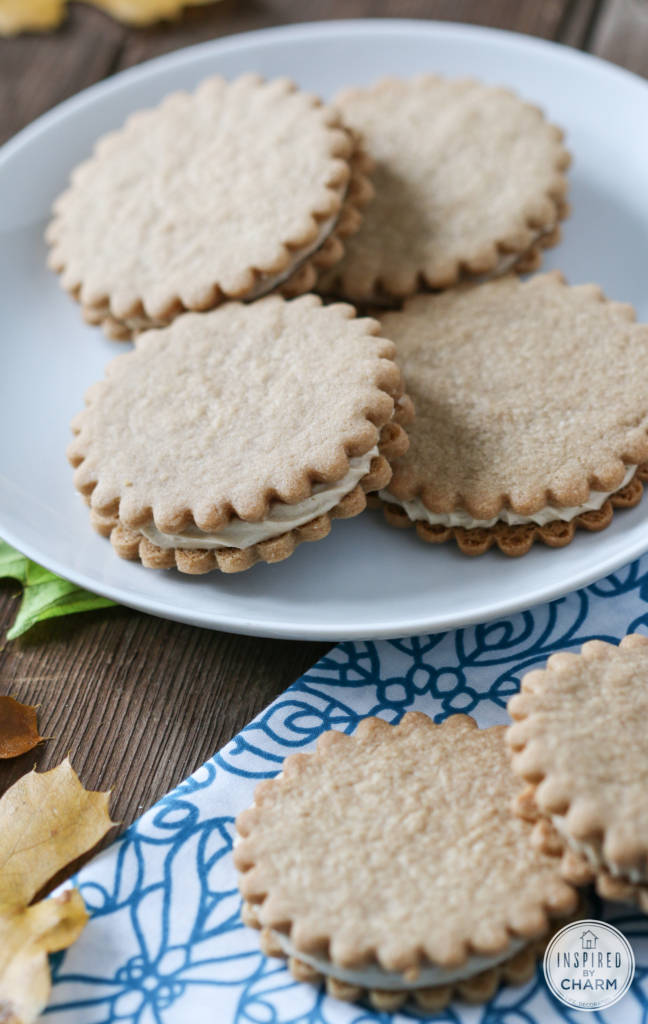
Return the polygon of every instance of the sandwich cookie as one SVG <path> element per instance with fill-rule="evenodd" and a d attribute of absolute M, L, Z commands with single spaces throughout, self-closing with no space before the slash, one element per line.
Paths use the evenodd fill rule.
<path fill-rule="evenodd" d="M 544 849 L 557 853 L 563 850 L 562 874 L 578 885 L 595 879 L 598 891 L 604 898 L 634 900 L 648 911 L 648 741 L 645 725 L 648 709 L 648 637 L 636 634 L 626 636 L 618 646 L 596 640 L 584 644 L 579 655 L 564 652 L 550 656 L 545 670 L 532 671 L 522 678 L 521 692 L 511 698 L 507 708 L 514 721 L 505 738 L 512 755 L 512 770 L 528 782 L 528 788 L 519 796 L 515 809 L 528 820 L 536 822 L 534 839 Z"/>
<path fill-rule="evenodd" d="M 559 221 L 567 215 L 565 171 L 571 158 L 562 145 L 562 130 L 547 123 L 541 111 L 506 90 L 471 81 L 425 76 L 408 81 L 385 79 L 370 88 L 345 90 L 334 100 L 345 123 L 359 131 L 375 164 L 376 198 L 365 215 L 360 231 L 348 244 L 345 257 L 321 278 L 318 289 L 357 301 L 392 304 L 424 288 L 442 289 L 456 284 L 459 279 L 498 275 L 514 267 L 521 272 L 539 267 L 542 248 L 556 244 L 560 236 Z"/>
<path fill-rule="evenodd" d="M 536 538 L 554 548 L 571 543 L 577 527 L 596 532 L 610 525 L 614 509 L 633 507 L 640 501 L 648 467 L 648 325 L 637 323 L 631 306 L 606 301 L 596 285 L 568 287 L 557 271 L 523 282 L 513 274 L 481 285 L 463 285 L 436 295 L 419 295 L 407 301 L 403 311 L 385 313 L 381 319 L 385 333 L 397 343 L 399 363 L 416 410 L 407 454 L 396 462 L 391 483 L 380 492 L 387 521 L 394 526 L 415 526 L 420 538 L 433 544 L 454 538 L 463 553 L 481 555 L 495 543 L 507 555 L 525 555 Z"/>
<path fill-rule="evenodd" d="M 559 859 L 541 852 L 530 841 L 532 825 L 513 814 L 510 804 L 522 785 L 511 771 L 501 726 L 480 730 L 469 716 L 455 715 L 438 725 L 421 713 L 407 713 L 397 727 L 372 717 L 361 722 L 354 738 L 332 730 L 319 738 L 316 753 L 288 756 L 278 778 L 258 784 L 254 805 L 238 816 L 234 860 L 239 872 L 245 922 L 259 929 L 265 954 L 284 957 L 298 980 L 325 981 L 328 994 L 353 1001 L 367 997 L 378 1010 L 395 1010 L 409 999 L 428 1012 L 444 1007 L 454 995 L 477 1003 L 490 999 L 502 979 L 516 984 L 527 980 L 534 973 L 539 941 L 548 938 L 553 920 L 576 910 L 577 892 L 559 876 Z"/>
<path fill-rule="evenodd" d="M 206 314 L 186 313 L 165 329 L 146 331 L 136 339 L 135 349 L 108 364 L 105 381 L 94 385 L 86 395 L 87 408 L 71 424 L 76 436 L 68 449 L 75 485 L 90 506 L 92 526 L 110 539 L 121 558 L 138 559 L 148 568 L 177 568 L 186 573 L 245 570 L 258 561 L 275 562 L 288 557 L 299 542 L 320 540 L 329 533 L 332 519 L 353 517 L 366 507 L 365 493 L 387 484 L 391 475 L 390 461 L 407 450 L 407 435 L 400 424 L 411 415 L 411 404 L 403 392 L 401 373 L 392 360 L 396 347 L 379 334 L 377 321 L 356 318 L 354 308 L 340 304 L 324 307 L 315 295 L 288 301 L 274 295 L 248 305 L 230 302 Z"/>
<path fill-rule="evenodd" d="M 266 83 L 256 75 L 245 75 L 230 83 L 219 77 L 206 79 L 193 94 L 173 93 L 158 108 L 134 113 L 122 129 L 100 138 L 90 159 L 75 168 L 69 189 L 54 203 L 54 218 L 45 234 L 52 246 L 48 264 L 62 275 L 62 284 L 81 304 L 86 322 L 103 325 L 108 336 L 120 340 L 147 328 L 165 326 L 184 310 L 206 311 L 231 298 L 251 301 L 280 287 L 290 297 L 311 290 L 320 270 L 337 262 L 343 253 L 342 240 L 359 227 L 359 209 L 374 193 L 365 174 L 372 164 L 359 147 L 356 134 L 343 126 L 337 112 L 283 78 Z"/>

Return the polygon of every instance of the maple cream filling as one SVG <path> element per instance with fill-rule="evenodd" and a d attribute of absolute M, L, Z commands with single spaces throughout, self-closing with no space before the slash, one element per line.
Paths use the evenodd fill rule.
<path fill-rule="evenodd" d="M 522 252 L 504 253 L 500 253 L 496 265 L 492 270 L 480 275 L 471 275 L 469 280 L 479 283 L 488 281 L 492 279 L 503 275 L 513 269 L 531 253 L 540 240 L 553 232 L 559 222 L 557 222 L 553 225 L 545 228 L 534 235 L 531 244 Z"/>
<path fill-rule="evenodd" d="M 598 511 L 611 495 L 623 489 L 633 478 L 638 466 L 634 465 L 628 467 L 622 483 L 614 491 L 602 492 L 591 490 L 587 502 L 574 507 L 546 506 L 531 516 L 524 516 L 516 513 L 509 509 L 503 509 L 493 518 L 486 520 L 475 519 L 465 511 L 460 509 L 446 514 L 434 513 L 427 509 L 420 499 L 409 501 L 399 500 L 387 489 L 379 490 L 379 497 L 385 502 L 395 504 L 403 508 L 411 521 L 423 520 L 432 525 L 438 525 L 446 527 L 461 527 L 466 529 L 483 528 L 490 528 L 498 522 L 503 522 L 510 526 L 532 524 L 543 526 L 554 521 L 569 522 L 577 516 L 588 511 Z"/>
<path fill-rule="evenodd" d="M 349 459 L 349 471 L 341 480 L 330 483 L 313 484 L 311 496 L 295 504 L 277 503 L 272 507 L 268 516 L 259 522 L 248 522 L 235 518 L 223 529 L 214 533 L 203 532 L 196 526 L 191 526 L 176 534 L 163 533 L 152 523 L 140 528 L 141 534 L 158 548 L 208 549 L 236 548 L 245 549 L 263 541 L 283 535 L 329 511 L 354 489 L 362 478 L 369 473 L 372 460 L 380 453 L 376 446 L 362 456 Z"/>
<path fill-rule="evenodd" d="M 326 958 L 313 956 L 296 949 L 288 937 L 282 933 L 273 931 L 273 935 L 287 957 L 293 957 L 307 964 L 320 973 L 349 984 L 368 989 L 376 989 L 392 991 L 407 991 L 430 987 L 443 986 L 471 978 L 512 958 L 530 943 L 526 940 L 511 937 L 506 950 L 491 956 L 470 955 L 460 967 L 449 969 L 439 966 L 432 966 L 421 968 L 415 980 L 406 980 L 401 973 L 387 971 L 378 965 L 371 965 L 355 970 L 341 968 Z"/>
<path fill-rule="evenodd" d="M 604 868 L 610 872 L 614 877 L 626 879 L 635 884 L 645 884 L 648 880 L 648 874 L 636 869 L 620 869 L 611 863 L 604 860 L 600 844 L 594 844 L 575 839 L 568 831 L 565 815 L 551 815 L 551 822 L 562 837 L 574 851 L 584 856 L 592 867 L 597 870 Z"/>
<path fill-rule="evenodd" d="M 286 281 L 313 255 L 318 251 L 333 232 L 338 222 L 340 214 L 336 214 L 335 216 L 321 223 L 317 237 L 311 245 L 297 252 L 295 260 L 283 271 L 275 275 L 267 275 L 262 273 L 256 285 L 252 291 L 244 296 L 244 302 L 252 301 L 264 295 Z"/>

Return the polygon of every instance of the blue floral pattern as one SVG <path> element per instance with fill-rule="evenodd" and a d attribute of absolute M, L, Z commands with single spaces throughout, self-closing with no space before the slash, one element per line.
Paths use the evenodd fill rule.
<path fill-rule="evenodd" d="M 312 749 L 319 734 L 331 728 L 352 733 L 361 719 L 373 714 L 395 723 L 409 710 L 423 711 L 439 721 L 458 710 L 473 715 L 481 727 L 506 721 L 506 701 L 519 687 L 520 676 L 559 649 L 576 649 L 592 637 L 616 641 L 630 631 L 648 632 L 648 560 L 647 556 L 599 583 L 547 605 L 499 621 L 442 634 L 391 641 L 343 643 L 330 652 L 202 768 L 152 808 L 114 844 L 81 871 L 76 879 L 92 916 L 80 940 L 70 950 L 53 958 L 53 993 L 46 1015 L 57 1024 L 400 1024 L 413 1020 L 409 1013 L 382 1014 L 331 999 L 312 986 L 294 982 L 282 963 L 260 955 L 257 934 L 241 925 L 238 889 L 231 857 L 235 814 L 251 803 L 256 781 L 277 774 L 287 753 Z M 539 970 L 535 980 L 522 988 L 503 988 L 485 1008 L 456 1003 L 433 1019 L 461 1024 L 551 1024 L 584 1019 L 582 1013 L 569 1010 L 551 996 Z M 597 906 L 594 913 L 616 923 L 632 940 L 638 968 L 631 992 L 609 1010 L 591 1015 L 606 1024 L 645 1024 L 648 1020 L 648 920 L 630 907 Z"/>

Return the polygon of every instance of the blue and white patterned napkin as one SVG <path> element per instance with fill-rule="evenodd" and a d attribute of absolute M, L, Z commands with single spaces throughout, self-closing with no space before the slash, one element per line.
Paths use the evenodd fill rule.
<path fill-rule="evenodd" d="M 408 1013 L 381 1014 L 333 1000 L 314 987 L 294 982 L 282 963 L 260 955 L 257 934 L 240 924 L 240 901 L 231 856 L 235 814 L 250 804 L 257 780 L 275 775 L 287 753 L 312 749 L 320 732 L 333 728 L 352 733 L 363 716 L 378 715 L 394 723 L 408 710 L 424 711 L 438 721 L 458 710 L 473 715 L 481 727 L 508 721 L 504 706 L 525 671 L 542 665 L 553 651 L 576 648 L 593 638 L 617 641 L 628 632 L 648 632 L 648 555 L 595 585 L 512 618 L 443 634 L 403 640 L 341 644 L 292 686 L 202 768 L 152 808 L 114 844 L 81 871 L 77 880 L 92 917 L 80 939 L 69 951 L 54 958 L 54 987 L 47 1014 L 55 1024 L 334 1024 L 406 1024 Z M 456 1003 L 433 1019 L 463 1024 L 552 1024 L 559 1021 L 603 1021 L 607 1024 L 644 1024 L 648 1018 L 648 920 L 630 907 L 605 907 L 606 918 L 621 927 L 633 943 L 638 968 L 632 990 L 611 1009 L 591 1015 L 565 1008 L 550 994 L 540 974 L 524 988 L 504 988 L 486 1008 Z"/>

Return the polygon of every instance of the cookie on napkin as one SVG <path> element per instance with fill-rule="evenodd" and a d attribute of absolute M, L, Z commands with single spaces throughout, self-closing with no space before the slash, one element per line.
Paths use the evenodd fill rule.
<path fill-rule="evenodd" d="M 408 452 L 396 462 L 391 483 L 380 492 L 387 521 L 394 526 L 415 526 L 422 540 L 439 544 L 453 537 L 464 554 L 481 555 L 495 543 L 507 555 L 525 555 L 536 538 L 554 548 L 571 543 L 577 527 L 596 532 L 610 525 L 614 509 L 633 507 L 640 501 L 648 466 L 648 325 L 637 323 L 631 306 L 605 300 L 595 285 L 569 287 L 556 271 L 523 282 L 514 274 L 480 285 L 462 285 L 437 295 L 419 295 L 407 301 L 403 310 L 381 316 L 384 332 L 397 343 L 399 363 L 416 410 Z"/>
<path fill-rule="evenodd" d="M 455 284 L 462 277 L 502 274 L 512 267 L 524 271 L 539 267 L 541 249 L 559 241 L 559 220 L 567 215 L 565 170 L 571 158 L 562 145 L 562 130 L 547 123 L 541 111 L 504 89 L 465 80 L 446 79 L 428 75 L 408 81 L 385 79 L 370 88 L 345 90 L 334 100 L 346 124 L 359 131 L 376 166 L 373 179 L 377 194 L 342 261 L 324 275 L 318 288 L 355 301 L 394 301 L 424 288 L 441 289 Z"/>
<path fill-rule="evenodd" d="M 183 311 L 206 311 L 229 299 L 251 300 L 281 287 L 289 297 L 311 290 L 320 269 L 333 265 L 343 254 L 342 239 L 358 228 L 359 208 L 374 194 L 365 172 L 372 164 L 359 148 L 355 133 L 344 127 L 337 112 L 283 78 L 266 83 L 257 75 L 245 75 L 229 83 L 217 76 L 205 80 L 193 94 L 173 93 L 158 108 L 134 113 L 123 128 L 98 140 L 93 157 L 75 168 L 70 187 L 56 202 L 46 237 L 52 246 L 48 264 L 62 275 L 62 285 L 81 303 L 86 321 L 102 325 L 111 338 L 126 339 L 139 330 L 167 324 Z"/>
<path fill-rule="evenodd" d="M 618 646 L 596 640 L 584 644 L 579 655 L 564 652 L 550 656 L 545 670 L 532 671 L 523 677 L 520 693 L 512 697 L 507 707 L 514 721 L 505 738 L 511 751 L 513 771 L 529 783 L 517 802 L 517 812 L 531 820 L 538 819 L 535 838 L 545 849 L 564 850 L 562 873 L 578 885 L 595 878 L 600 894 L 606 898 L 635 900 L 648 910 L 648 735 L 645 727 L 648 714 L 648 637 L 634 633 L 623 638 Z"/>
<path fill-rule="evenodd" d="M 353 307 L 341 304 L 325 307 L 315 295 L 288 301 L 274 295 L 250 304 L 228 303 L 206 314 L 186 313 L 166 328 L 139 334 L 133 351 L 118 357 L 107 367 L 106 380 L 91 387 L 86 396 L 88 408 L 72 422 L 76 436 L 68 449 L 75 485 L 90 505 L 92 526 L 110 539 L 118 555 L 153 568 L 178 567 L 182 572 L 241 571 L 260 560 L 273 563 L 289 556 L 299 542 L 320 540 L 329 533 L 332 519 L 354 516 L 366 507 L 365 493 L 385 485 L 391 476 L 389 461 L 407 449 L 407 435 L 398 422 L 408 419 L 411 410 L 394 357 L 394 343 L 380 336 L 376 320 L 356 319 Z"/>
<path fill-rule="evenodd" d="M 378 1010 L 395 1010 L 409 998 L 428 1012 L 444 1007 L 454 995 L 476 1003 L 490 999 L 501 980 L 522 984 L 534 973 L 539 941 L 549 936 L 552 919 L 574 912 L 577 892 L 559 876 L 559 859 L 541 852 L 530 841 L 532 825 L 513 814 L 510 804 L 522 784 L 511 771 L 500 725 L 479 731 L 473 718 L 455 714 L 439 726 L 422 713 L 407 713 L 396 727 L 374 717 L 362 721 L 354 737 L 333 731 L 319 738 L 316 753 L 288 756 L 279 777 L 257 785 L 254 805 L 238 816 L 234 857 L 244 904 L 244 921 L 262 931 L 262 946 L 267 955 L 284 956 L 298 980 L 325 981 L 329 994 L 351 1001 L 367 997 Z"/>

